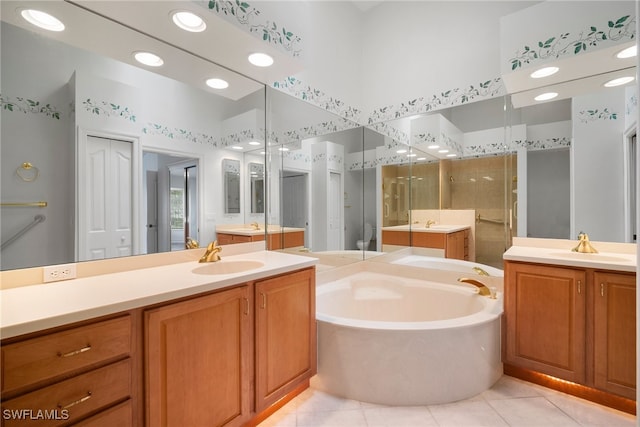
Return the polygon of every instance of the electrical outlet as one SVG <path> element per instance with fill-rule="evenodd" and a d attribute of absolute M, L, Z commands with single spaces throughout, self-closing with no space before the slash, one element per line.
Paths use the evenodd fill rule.
<path fill-rule="evenodd" d="M 47 266 L 43 267 L 43 279 L 44 283 L 51 282 L 72 279 L 76 278 L 76 264 L 65 264 L 63 265 L 59 265 Z"/>

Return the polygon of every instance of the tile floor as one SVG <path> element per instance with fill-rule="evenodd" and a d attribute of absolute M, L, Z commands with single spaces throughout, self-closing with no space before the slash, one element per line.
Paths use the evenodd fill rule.
<path fill-rule="evenodd" d="M 470 399 L 449 404 L 409 407 L 390 407 L 338 398 L 312 388 L 308 389 L 260 424 L 260 427 L 399 427 L 446 426 L 474 427 L 479 426 L 495 427 L 502 426 L 533 426 L 537 427 L 576 426 L 635 427 L 637 417 L 507 376 L 503 376 L 492 388 Z"/>

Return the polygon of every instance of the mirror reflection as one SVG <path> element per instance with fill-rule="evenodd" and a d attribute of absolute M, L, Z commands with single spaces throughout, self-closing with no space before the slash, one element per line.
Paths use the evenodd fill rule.
<path fill-rule="evenodd" d="M 264 173 L 264 165 L 261 163 L 248 163 L 248 171 L 249 173 L 248 178 L 250 182 L 250 187 L 251 213 L 264 213 L 264 198 L 265 194 L 264 189 L 265 178 Z"/>
<path fill-rule="evenodd" d="M 33 31 L 25 24 L 9 22 L 13 14 L 3 14 L 1 46 L 2 62 L 2 152 L 2 243 L 2 270 L 184 249 L 188 239 L 205 243 L 216 239 L 216 227 L 227 225 L 248 224 L 260 218 L 259 207 L 253 213 L 242 197 L 251 197 L 240 185 L 250 169 L 244 157 L 249 155 L 253 162 L 264 163 L 264 153 L 245 154 L 264 146 L 264 85 L 236 74 L 236 88 L 218 92 L 198 80 L 174 80 L 142 66 L 136 66 L 76 47 L 72 38 L 63 42 Z M 185 69 L 216 69 L 214 64 L 169 47 L 67 3 L 56 4 L 96 29 L 96 36 L 105 39 L 95 47 L 105 46 L 109 39 L 97 30 L 106 27 L 113 38 L 125 30 L 131 43 L 151 43 L 166 52 L 165 61 L 179 60 Z M 15 170 L 27 162 L 38 168 L 38 179 L 22 180 Z M 230 159 L 236 162 L 238 174 L 224 181 L 222 159 Z M 38 216 L 45 218 L 16 239 L 8 241 Z M 39 208 L 23 204 L 43 201 Z M 6 203 L 19 203 L 17 207 L 8 207 Z"/>
<path fill-rule="evenodd" d="M 241 210 L 240 207 L 240 161 L 228 159 L 223 159 L 223 174 L 224 184 L 225 206 L 225 213 L 230 214 L 239 214 Z"/>

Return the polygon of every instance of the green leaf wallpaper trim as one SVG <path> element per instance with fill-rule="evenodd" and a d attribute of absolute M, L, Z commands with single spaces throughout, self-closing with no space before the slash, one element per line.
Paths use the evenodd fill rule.
<path fill-rule="evenodd" d="M 60 120 L 60 113 L 56 107 L 48 103 L 43 105 L 40 101 L 30 99 L 21 97 L 15 97 L 13 100 L 9 97 L 0 94 L 0 103 L 3 110 L 14 112 L 20 112 L 26 114 L 28 113 L 33 114 L 42 114 L 48 117 L 56 120 Z"/>
<path fill-rule="evenodd" d="M 577 34 L 573 35 L 569 32 L 560 34 L 550 37 L 544 41 L 539 41 L 531 45 L 526 45 L 516 53 L 516 55 L 508 60 L 512 71 L 534 62 L 551 58 L 558 58 L 569 55 L 576 55 L 586 51 L 589 47 L 595 47 L 603 43 L 618 42 L 627 39 L 632 41 L 635 37 L 635 28 L 636 16 L 626 15 L 614 20 L 608 20 L 606 26 L 601 26 L 591 25 L 586 29 Z"/>
<path fill-rule="evenodd" d="M 124 107 L 120 105 L 104 101 L 94 101 L 89 98 L 85 101 L 83 101 L 83 105 L 86 111 L 95 115 L 110 117 L 119 117 L 132 122 L 136 122 L 136 116 L 128 107 Z"/>
<path fill-rule="evenodd" d="M 247 2 L 238 0 L 210 0 L 199 2 L 202 4 L 206 3 L 206 8 L 211 11 L 228 20 L 239 25 L 250 33 L 256 36 L 265 42 L 276 46 L 295 57 L 300 56 L 302 49 L 301 47 L 302 41 L 301 37 L 288 30 L 283 26 L 271 20 L 261 20 L 261 11 Z"/>
<path fill-rule="evenodd" d="M 579 118 L 582 123 L 587 123 L 594 122 L 600 120 L 617 120 L 618 116 L 618 113 L 612 112 L 606 107 L 601 110 L 599 109 L 593 109 L 583 110 L 578 113 Z"/>

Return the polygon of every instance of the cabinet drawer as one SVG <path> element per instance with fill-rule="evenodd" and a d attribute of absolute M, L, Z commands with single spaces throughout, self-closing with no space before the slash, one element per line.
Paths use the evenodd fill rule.
<path fill-rule="evenodd" d="M 129 427 L 133 426 L 132 401 L 128 399 L 127 401 L 99 413 L 77 424 L 73 425 L 77 427 Z"/>
<path fill-rule="evenodd" d="M 2 347 L 2 391 L 6 392 L 71 373 L 96 364 L 129 354 L 131 349 L 131 320 L 129 316 L 119 318 L 96 323 L 8 345 Z"/>
<path fill-rule="evenodd" d="M 119 401 L 130 397 L 132 380 L 130 358 L 125 360 L 103 367 L 7 401 L 2 404 L 3 426 L 55 426 L 69 423 L 95 411 L 105 408 Z M 32 414 L 24 419 L 5 419 L 7 414 L 12 414 L 11 410 L 15 414 L 24 413 Z M 38 414 L 44 414 L 54 419 L 34 419 Z"/>

